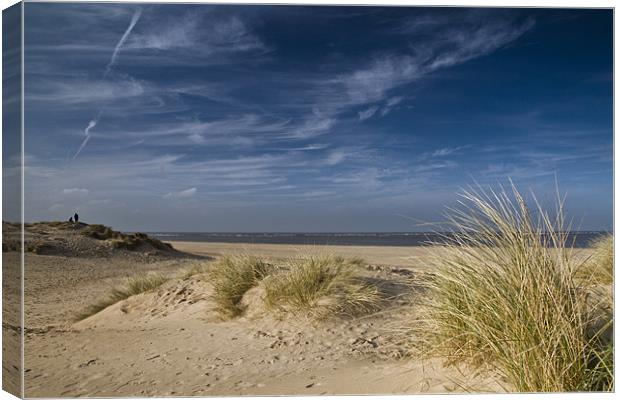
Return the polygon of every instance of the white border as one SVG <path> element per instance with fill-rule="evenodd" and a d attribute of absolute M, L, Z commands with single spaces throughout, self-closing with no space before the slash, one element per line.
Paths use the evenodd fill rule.
<path fill-rule="evenodd" d="M 24 10 L 24 4 L 22 1 L 21 6 L 21 20 L 20 27 L 21 33 L 20 37 L 21 43 L 21 82 L 20 95 L 21 155 L 21 185 L 20 189 L 21 207 L 21 255 L 20 259 L 21 265 L 20 283 L 21 287 L 20 310 L 21 331 L 20 336 L 21 344 L 20 355 L 21 363 L 20 367 L 21 377 L 20 382 L 21 398 L 25 397 L 25 345 L 25 307 L 24 303 L 25 299 L 25 227 L 24 225 L 25 217 L 25 131 L 24 127 L 25 117 L 24 87 L 25 73 L 25 58 L 24 47 L 25 43 Z"/>
<path fill-rule="evenodd" d="M 473 1 L 461 0 L 440 1 L 434 0 L 417 1 L 407 0 L 389 0 L 385 2 L 374 0 L 307 0 L 303 1 L 295 0 L 247 0 L 226 2 L 222 1 L 193 1 L 159 0 L 143 1 L 139 0 L 129 1 L 107 1 L 85 0 L 79 2 L 108 3 L 169 3 L 192 4 L 278 4 L 301 5 L 346 5 L 361 6 L 365 5 L 386 6 L 430 6 L 447 7 L 451 6 L 470 7 L 521 7 L 584 8 L 615 8 L 615 2 L 608 0 L 592 0 L 588 1 L 570 0 L 511 1 L 499 0 L 477 0 Z M 585 394 L 569 393 L 560 393 L 556 394 L 515 394 L 461 395 L 409 395 L 387 396 L 328 396 L 332 399 L 375 399 L 384 398 L 396 400 L 413 399 L 465 399 L 488 398 L 531 399 L 603 399 L 614 398 L 616 394 L 589 393 Z M 22 136 L 21 148 L 22 168 L 21 174 L 22 184 L 21 193 L 22 203 L 22 226 L 24 220 L 24 157 L 25 153 L 24 144 L 24 81 L 23 77 L 24 69 L 24 16 L 22 11 L 22 55 L 21 114 Z M 619 168 L 615 161 L 617 143 L 614 139 L 614 226 L 620 226 L 620 216 L 615 211 L 618 204 L 618 198 L 615 194 L 620 179 Z M 21 277 L 22 295 L 20 307 L 21 322 L 24 327 L 24 257 L 22 252 L 22 273 Z M 616 14 L 614 10 L 614 76 L 616 76 L 616 60 L 619 36 L 615 28 L 616 24 Z M 613 123 L 615 140 L 615 117 L 619 109 L 615 101 L 615 95 L 618 83 L 614 78 L 614 119 Z M 13 0 L 0 0 L 2 10 L 18 2 Z M 24 354 L 22 346 L 21 352 L 22 364 L 22 398 L 24 387 Z M 0 392 L 0 400 L 15 398 L 5 392 Z M 620 241 L 616 241 L 615 246 L 616 255 L 620 249 Z M 271 396 L 259 399 L 281 399 L 281 397 Z M 226 397 L 230 399 L 240 398 L 245 399 L 259 397 Z M 618 282 L 619 274 L 615 268 L 615 282 Z M 304 399 L 300 396 L 288 396 L 285 398 Z M 615 365 L 618 365 L 618 351 L 615 355 Z M 28 0 L 28 2 L 47 2 L 44 0 Z M 615 340 L 618 344 L 618 330 L 616 329 Z M 23 226 L 22 227 L 22 249 L 24 237 Z M 1 159 L 1 140 L 0 142 L 0 161 Z M 22 344 L 24 337 L 24 333 L 22 329 Z M 3 114 L 0 107 L 0 119 Z M 195 399 L 195 397 L 190 397 L 186 399 Z M 0 186 L 0 196 L 2 191 Z"/>

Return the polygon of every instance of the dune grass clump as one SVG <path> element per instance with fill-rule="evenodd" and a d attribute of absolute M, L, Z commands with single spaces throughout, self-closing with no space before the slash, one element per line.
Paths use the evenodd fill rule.
<path fill-rule="evenodd" d="M 123 237 L 122 233 L 113 230 L 109 227 L 99 224 L 91 224 L 82 229 L 81 234 L 85 236 L 99 240 L 115 239 Z"/>
<path fill-rule="evenodd" d="M 592 284 L 608 285 L 613 284 L 614 250 L 614 239 L 612 234 L 605 234 L 592 242 L 591 247 L 593 252 L 591 257 L 583 263 L 582 267 L 578 271 L 578 278 L 582 281 Z"/>
<path fill-rule="evenodd" d="M 111 240 L 112 247 L 119 249 L 134 250 L 144 245 L 148 244 L 157 249 L 164 251 L 173 250 L 173 247 L 168 243 L 163 242 L 158 239 L 150 237 L 143 233 L 133 233 L 131 234 L 123 234 Z"/>
<path fill-rule="evenodd" d="M 76 316 L 75 320 L 77 321 L 82 320 L 103 310 L 108 307 L 132 296 L 147 292 L 152 292 L 170 279 L 166 277 L 158 274 L 152 274 L 148 275 L 142 275 L 128 278 L 125 284 L 121 287 L 114 288 L 107 297 L 92 305 Z"/>
<path fill-rule="evenodd" d="M 311 316 L 320 318 L 336 315 L 354 315 L 371 311 L 376 308 L 380 300 L 379 290 L 374 286 L 363 282 L 355 277 L 355 267 L 361 266 L 362 261 L 356 259 L 348 260 L 341 257 L 327 256 L 310 256 L 291 260 L 287 270 L 271 276 L 265 282 L 266 295 L 265 301 L 268 308 L 284 311 L 302 312 Z"/>
<path fill-rule="evenodd" d="M 245 255 L 236 255 L 234 256 L 224 256 L 217 262 L 213 266 L 209 274 L 209 280 L 212 285 L 214 290 L 213 299 L 216 303 L 217 309 L 222 318 L 227 319 L 233 318 L 239 315 L 243 312 L 243 308 L 240 304 L 244 294 L 272 271 L 272 265 L 257 257 Z"/>
<path fill-rule="evenodd" d="M 550 217 L 537 203 L 537 216 L 533 215 L 522 197 L 514 187 L 510 194 L 503 190 L 499 193 L 479 191 L 465 191 L 461 204 L 463 209 L 451 211 L 449 218 L 454 231 L 440 243 L 444 247 L 435 260 L 435 275 L 426 283 L 429 293 L 421 316 L 414 325 L 415 345 L 423 354 L 446 357 L 452 362 L 468 362 L 474 365 L 494 367 L 517 391 L 534 392 L 596 391 L 613 390 L 613 344 L 604 338 L 612 326 L 612 314 L 608 312 L 602 324 L 598 304 L 593 304 L 588 288 L 580 286 L 575 278 L 576 262 L 567 243 L 560 201 L 556 217 Z"/>
<path fill-rule="evenodd" d="M 166 251 L 173 250 L 172 246 L 168 243 L 163 242 L 158 239 L 149 236 L 143 233 L 136 233 L 126 234 L 113 230 L 109 227 L 98 224 L 91 224 L 82 229 L 81 234 L 88 237 L 99 240 L 109 240 L 112 247 L 116 249 L 135 250 L 144 245 L 148 244 L 159 250 Z"/>

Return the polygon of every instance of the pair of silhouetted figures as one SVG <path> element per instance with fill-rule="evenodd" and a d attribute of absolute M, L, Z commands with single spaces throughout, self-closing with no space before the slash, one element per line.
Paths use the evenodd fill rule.
<path fill-rule="evenodd" d="M 79 221 L 79 216 L 76 211 L 73 217 L 71 217 L 69 218 L 69 222 L 73 222 L 78 223 Z"/>

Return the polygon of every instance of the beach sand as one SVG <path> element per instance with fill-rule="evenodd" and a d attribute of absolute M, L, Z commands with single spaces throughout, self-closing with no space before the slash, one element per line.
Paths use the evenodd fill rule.
<path fill-rule="evenodd" d="M 178 256 L 167 258 L 129 258 L 122 254 L 103 257 L 26 254 L 26 286 L 25 393 L 26 397 L 131 396 L 365 394 L 397 394 L 504 391 L 507 386 L 492 375 L 474 375 L 470 370 L 445 367 L 442 359 L 423 360 L 402 356 L 406 350 L 394 340 L 390 326 L 400 318 L 408 318 L 403 305 L 421 294 L 410 282 L 414 275 L 428 270 L 428 257 L 435 249 L 426 247 L 314 246 L 175 242 L 173 247 L 184 252 L 216 258 L 223 254 L 248 253 L 277 260 L 308 252 L 363 257 L 370 266 L 359 272 L 394 292 L 396 300 L 380 313 L 356 319 L 337 319 L 319 322 L 302 318 L 277 318 L 261 309 L 259 296 L 247 296 L 248 311 L 240 317 L 226 322 L 219 319 L 209 296 L 211 289 L 207 281 L 196 276 L 179 278 L 189 266 L 212 261 Z M 175 277 L 153 292 L 133 296 L 77 323 L 72 320 L 75 315 L 106 295 L 126 277 L 146 272 Z M 5 257 L 18 259 L 19 253 L 10 251 Z"/>
<path fill-rule="evenodd" d="M 417 270 L 429 270 L 428 259 L 433 252 L 437 252 L 437 247 L 419 246 L 412 247 L 396 246 L 368 246 L 330 245 L 270 244 L 236 243 L 175 242 L 170 242 L 177 250 L 200 255 L 218 257 L 222 255 L 243 253 L 277 259 L 285 259 L 301 254 L 333 254 L 345 257 L 359 257 L 369 264 L 397 267 L 405 267 Z"/>

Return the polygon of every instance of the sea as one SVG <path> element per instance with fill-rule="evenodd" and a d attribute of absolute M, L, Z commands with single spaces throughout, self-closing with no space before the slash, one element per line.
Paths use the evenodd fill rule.
<path fill-rule="evenodd" d="M 442 241 L 442 234 L 438 233 L 403 232 L 333 233 L 225 233 L 201 232 L 147 232 L 151 235 L 164 241 L 179 241 L 225 243 L 287 244 L 327 245 L 374 246 L 423 246 Z M 594 231 L 579 231 L 568 233 L 568 243 L 573 243 L 574 247 L 581 248 L 588 247 L 595 239 L 608 232 Z"/>

